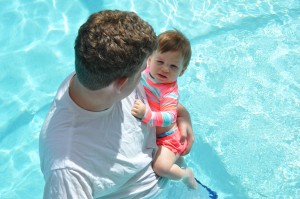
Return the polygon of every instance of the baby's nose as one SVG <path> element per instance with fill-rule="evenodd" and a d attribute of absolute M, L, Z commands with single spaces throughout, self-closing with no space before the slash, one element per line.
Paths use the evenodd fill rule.
<path fill-rule="evenodd" d="M 162 67 L 162 71 L 165 72 L 169 72 L 169 67 L 165 65 Z"/>

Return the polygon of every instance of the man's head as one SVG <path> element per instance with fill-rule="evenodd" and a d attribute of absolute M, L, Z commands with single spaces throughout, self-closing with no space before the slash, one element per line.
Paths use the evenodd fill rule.
<path fill-rule="evenodd" d="M 137 73 L 142 65 L 145 59 L 156 47 L 156 36 L 151 26 L 134 13 L 133 12 L 117 11 L 108 10 L 92 14 L 84 24 L 80 28 L 75 43 L 75 64 L 76 74 L 78 79 L 82 85 L 90 90 L 96 90 L 104 88 L 108 86 L 113 82 L 121 78 L 129 78 Z"/>

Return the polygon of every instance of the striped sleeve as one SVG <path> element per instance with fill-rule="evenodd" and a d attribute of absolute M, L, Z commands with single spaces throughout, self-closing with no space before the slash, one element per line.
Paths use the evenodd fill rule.
<path fill-rule="evenodd" d="M 168 94 L 167 94 L 161 98 L 160 105 L 160 111 L 158 112 L 152 111 L 148 106 L 146 112 L 142 120 L 142 121 L 151 125 L 154 126 L 166 127 L 176 122 L 177 114 L 178 94 L 177 92 L 172 92 Z"/>

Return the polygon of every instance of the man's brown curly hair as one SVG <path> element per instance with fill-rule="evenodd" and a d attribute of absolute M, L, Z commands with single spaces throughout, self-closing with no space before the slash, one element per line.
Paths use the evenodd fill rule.
<path fill-rule="evenodd" d="M 145 58 L 155 50 L 157 44 L 155 32 L 150 25 L 133 12 L 114 10 L 107 10 L 92 14 L 84 24 L 80 28 L 75 43 L 75 66 L 77 78 L 87 88 L 91 90 L 97 90 L 106 87 L 119 78 L 132 76 L 139 70 Z"/>

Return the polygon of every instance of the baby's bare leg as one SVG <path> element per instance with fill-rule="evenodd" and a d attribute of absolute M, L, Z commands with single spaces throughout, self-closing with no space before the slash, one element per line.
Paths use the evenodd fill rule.
<path fill-rule="evenodd" d="M 167 148 L 163 146 L 158 146 L 158 150 L 155 157 L 153 161 L 153 169 L 157 175 L 164 177 L 166 177 L 172 180 L 182 180 L 188 187 L 192 188 L 196 188 L 196 183 L 192 170 L 188 168 L 184 169 L 185 168 L 181 168 L 176 164 L 175 163 L 179 157 L 178 153 L 177 155 Z"/>
<path fill-rule="evenodd" d="M 183 169 L 187 167 L 187 165 L 183 157 L 181 156 L 179 156 L 179 157 L 176 161 L 175 163 L 181 168 L 183 168 Z"/>

